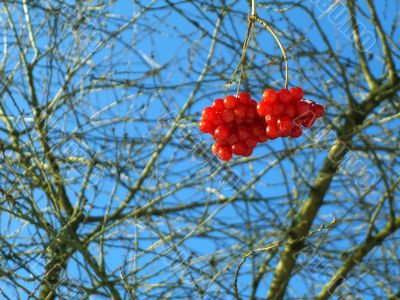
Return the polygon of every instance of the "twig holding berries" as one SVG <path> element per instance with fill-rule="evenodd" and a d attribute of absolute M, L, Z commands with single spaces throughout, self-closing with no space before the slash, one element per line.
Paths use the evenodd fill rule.
<path fill-rule="evenodd" d="M 233 73 L 231 79 L 229 83 L 229 85 L 233 84 L 235 77 L 240 68 L 240 72 L 238 84 L 236 96 L 238 96 L 240 89 L 241 82 L 242 76 L 244 69 L 244 65 L 247 49 L 248 51 L 249 44 L 251 40 L 251 32 L 254 24 L 254 20 L 251 19 L 251 14 L 248 19 L 248 26 L 245 39 L 243 45 L 241 57 L 238 64 Z"/>
<path fill-rule="evenodd" d="M 248 156 L 252 154 L 253 150 L 258 144 L 281 137 L 299 138 L 302 134 L 302 127 L 309 128 L 314 124 L 317 118 L 321 118 L 324 114 L 325 110 L 323 106 L 312 101 L 305 100 L 303 88 L 295 87 L 288 90 L 288 59 L 284 48 L 278 37 L 272 29 L 256 12 L 256 0 L 252 0 L 248 21 L 248 27 L 239 63 L 234 72 L 230 83 L 231 85 L 240 68 L 240 72 L 236 95 L 230 95 L 222 99 L 216 99 L 211 107 L 206 107 L 203 111 L 199 126 L 200 132 L 211 134 L 215 141 L 211 151 L 223 161 L 228 161 L 235 155 Z M 259 23 L 270 32 L 279 46 L 285 63 L 285 87 L 280 90 L 266 89 L 263 94 L 260 104 L 252 99 L 249 93 L 240 92 L 240 85 L 245 66 L 245 60 L 251 37 L 253 27 L 255 22 Z"/>
<path fill-rule="evenodd" d="M 254 22 L 258 22 L 268 31 L 269 31 L 277 43 L 281 51 L 283 59 L 285 63 L 285 83 L 284 88 L 287 89 L 288 87 L 288 82 L 289 72 L 288 61 L 285 49 L 282 44 L 279 38 L 272 28 L 259 16 L 257 15 L 256 10 L 256 1 L 252 0 L 251 8 L 251 12 L 248 21 L 248 27 L 245 39 L 243 46 L 241 57 L 237 67 L 234 71 L 231 79 L 229 83 L 231 86 L 237 73 L 240 68 L 240 72 L 238 84 L 236 96 L 239 95 L 242 76 L 244 69 L 244 63 L 246 55 L 251 39 L 251 35 L 252 29 L 254 25 Z"/>
<path fill-rule="evenodd" d="M 238 69 L 240 68 L 240 72 L 236 96 L 238 96 L 240 92 L 240 87 L 243 74 L 244 70 L 246 53 L 248 49 L 251 39 L 252 29 L 254 24 L 254 20 L 252 18 L 253 15 L 256 15 L 256 1 L 252 0 L 251 11 L 250 15 L 248 19 L 248 27 L 244 43 L 241 57 L 238 66 L 235 71 L 233 75 L 230 83 L 232 83 L 236 74 Z"/>
<path fill-rule="evenodd" d="M 285 89 L 289 88 L 288 87 L 288 82 L 289 72 L 288 61 L 287 57 L 286 52 L 282 44 L 279 39 L 279 38 L 271 27 L 260 17 L 256 14 L 255 14 L 251 16 L 251 20 L 252 19 L 258 22 L 268 31 L 269 31 L 274 38 L 278 45 L 281 51 L 285 65 Z"/>

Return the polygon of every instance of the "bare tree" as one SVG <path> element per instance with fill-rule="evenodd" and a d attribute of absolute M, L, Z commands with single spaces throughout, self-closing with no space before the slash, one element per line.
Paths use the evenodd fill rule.
<path fill-rule="evenodd" d="M 2 299 L 312 299 L 400 299 L 399 132 L 399 56 L 399 1 L 348 0 L 344 1 L 173 1 L 5 1 L 1 3 L 0 128 L 1 193 L 0 208 L 0 291 Z M 285 70 L 281 51 L 267 29 L 268 25 L 286 50 L 289 67 L 289 86 L 301 85 L 309 98 L 324 104 L 327 110 L 326 116 L 300 139 L 268 141 L 258 147 L 253 156 L 222 163 L 210 151 L 212 141 L 197 130 L 201 110 L 213 100 L 236 92 L 238 81 L 228 84 L 236 67 L 242 60 L 241 89 L 249 91 L 257 101 L 266 87 L 280 88 L 284 86 Z M 242 48 L 249 23 L 247 50 L 242 58 Z"/>

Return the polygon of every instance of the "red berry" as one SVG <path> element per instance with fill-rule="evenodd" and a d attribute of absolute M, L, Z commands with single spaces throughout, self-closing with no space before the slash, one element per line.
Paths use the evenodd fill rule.
<path fill-rule="evenodd" d="M 294 118 L 296 115 L 296 110 L 294 105 L 290 104 L 286 107 L 285 111 L 285 115 L 286 113 L 289 117 Z"/>
<path fill-rule="evenodd" d="M 259 143 L 263 143 L 267 141 L 268 139 L 268 137 L 266 133 L 264 132 L 263 134 L 257 137 L 257 140 Z"/>
<path fill-rule="evenodd" d="M 208 121 L 213 122 L 217 119 L 217 114 L 218 116 L 216 109 L 212 107 L 207 107 L 203 110 L 202 115 L 202 117 L 203 119 Z"/>
<path fill-rule="evenodd" d="M 295 126 L 302 126 L 303 122 L 305 118 L 306 117 L 295 117 L 293 120 L 294 127 Z"/>
<path fill-rule="evenodd" d="M 304 127 L 309 128 L 315 123 L 315 119 L 316 120 L 314 115 L 307 117 L 303 120 L 303 122 L 302 123 Z"/>
<path fill-rule="evenodd" d="M 234 109 L 234 113 L 237 118 L 245 118 L 248 112 L 248 110 L 246 106 L 244 105 L 240 105 L 238 106 Z"/>
<path fill-rule="evenodd" d="M 250 107 L 247 111 L 247 118 L 250 119 L 255 119 L 260 115 L 258 115 L 256 107 Z"/>
<path fill-rule="evenodd" d="M 230 134 L 230 128 L 225 125 L 221 125 L 217 127 L 215 131 L 214 136 L 217 139 L 226 139 Z"/>
<path fill-rule="evenodd" d="M 247 119 L 245 118 L 235 118 L 235 122 L 238 126 L 239 125 L 243 124 L 247 122 Z"/>
<path fill-rule="evenodd" d="M 213 122 L 215 126 L 218 126 L 222 124 L 223 122 L 221 113 L 217 113 L 216 116 L 216 117 Z"/>
<path fill-rule="evenodd" d="M 238 135 L 235 133 L 231 133 L 227 138 L 226 140 L 229 145 L 232 145 L 238 142 L 239 140 Z"/>
<path fill-rule="evenodd" d="M 286 104 L 292 101 L 292 94 L 286 89 L 282 89 L 278 92 L 279 98 L 279 99 L 282 103 L 286 103 Z"/>
<path fill-rule="evenodd" d="M 285 108 L 283 104 L 282 106 L 282 104 L 278 102 L 274 104 L 273 103 L 271 113 L 276 116 L 282 115 L 281 114 L 284 112 Z"/>
<path fill-rule="evenodd" d="M 277 127 L 279 130 L 282 136 L 289 136 L 291 132 L 293 127 L 293 123 L 291 118 L 287 115 L 283 115 L 277 118 Z"/>
<path fill-rule="evenodd" d="M 244 104 L 248 104 L 251 100 L 251 97 L 249 93 L 245 92 L 240 92 L 238 96 L 240 101 Z"/>
<path fill-rule="evenodd" d="M 276 125 L 277 117 L 272 115 L 273 114 L 267 114 L 265 117 L 265 121 L 268 125 L 272 125 L 274 126 Z"/>
<path fill-rule="evenodd" d="M 216 138 L 214 137 L 215 142 L 218 143 L 219 146 L 221 147 L 225 147 L 229 146 L 228 141 L 227 143 L 227 139 L 223 138 Z"/>
<path fill-rule="evenodd" d="M 297 116 L 301 118 L 307 116 L 311 111 L 311 105 L 307 102 L 303 101 L 299 101 L 295 104 Z"/>
<path fill-rule="evenodd" d="M 218 143 L 214 143 L 212 147 L 212 152 L 216 155 L 217 155 L 219 150 L 220 150 L 220 147 Z"/>
<path fill-rule="evenodd" d="M 224 108 L 224 103 L 223 99 L 216 99 L 213 103 L 213 107 L 217 110 L 215 111 L 222 112 Z"/>
<path fill-rule="evenodd" d="M 256 108 L 258 104 L 257 101 L 256 101 L 252 99 L 250 100 L 248 105 L 251 107 L 255 107 Z"/>
<path fill-rule="evenodd" d="M 249 126 L 250 130 L 252 127 L 256 122 L 256 120 L 254 119 L 245 118 L 246 122 L 246 125 Z"/>
<path fill-rule="evenodd" d="M 211 133 L 213 134 L 215 130 L 215 126 L 212 123 L 204 121 L 200 121 L 199 126 L 200 131 L 204 133 Z"/>
<path fill-rule="evenodd" d="M 246 143 L 247 147 L 250 148 L 255 148 L 257 145 L 257 139 L 251 138 L 247 140 Z"/>
<path fill-rule="evenodd" d="M 323 106 L 319 104 L 315 104 L 314 108 L 313 106 L 313 111 L 315 115 L 316 118 L 319 118 L 323 116 L 325 111 Z"/>
<path fill-rule="evenodd" d="M 239 102 L 239 101 L 235 96 L 231 95 L 230 95 L 226 97 L 225 96 L 224 104 L 225 108 L 229 109 L 233 109 Z"/>
<path fill-rule="evenodd" d="M 267 126 L 266 132 L 268 139 L 269 139 L 273 140 L 279 137 L 280 137 L 280 132 L 276 126 L 268 125 L 270 126 Z"/>
<path fill-rule="evenodd" d="M 263 94 L 263 101 L 265 101 L 270 104 L 274 103 L 278 101 L 278 94 L 275 90 L 271 89 L 266 89 Z"/>
<path fill-rule="evenodd" d="M 269 105 L 266 101 L 262 101 L 258 104 L 257 109 L 257 113 L 261 116 L 265 116 L 270 110 L 270 103 Z"/>
<path fill-rule="evenodd" d="M 245 141 L 251 137 L 251 133 L 249 129 L 246 127 L 240 127 L 238 130 L 238 136 L 241 141 Z"/>
<path fill-rule="evenodd" d="M 242 155 L 246 157 L 250 156 L 253 152 L 253 148 L 246 148 L 243 154 Z"/>
<path fill-rule="evenodd" d="M 224 123 L 230 123 L 234 121 L 235 119 L 235 115 L 233 111 L 233 110 L 226 109 L 224 110 L 223 110 L 221 114 L 221 118 Z"/>
<path fill-rule="evenodd" d="M 237 143 L 232 146 L 232 152 L 236 155 L 243 155 L 246 151 L 247 148 L 246 148 L 245 144 L 241 143 Z"/>
<path fill-rule="evenodd" d="M 293 138 L 297 138 L 301 136 L 302 134 L 302 130 L 301 128 L 296 126 L 297 127 L 294 127 L 291 133 L 291 137 Z"/>
<path fill-rule="evenodd" d="M 232 157 L 232 150 L 230 148 L 226 147 L 221 147 L 218 152 L 218 157 L 222 159 L 221 160 L 225 161 L 229 161 Z"/>
<path fill-rule="evenodd" d="M 265 127 L 260 123 L 255 124 L 252 128 L 252 131 L 253 135 L 257 137 L 265 133 Z"/>
<path fill-rule="evenodd" d="M 302 89 L 303 88 L 298 87 L 294 87 L 290 89 L 290 93 L 292 94 L 292 97 L 294 101 L 299 101 L 304 98 L 304 93 Z"/>

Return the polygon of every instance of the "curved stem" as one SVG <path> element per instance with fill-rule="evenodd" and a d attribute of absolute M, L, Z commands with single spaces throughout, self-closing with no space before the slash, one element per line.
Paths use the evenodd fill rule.
<path fill-rule="evenodd" d="M 284 48 L 278 37 L 271 27 L 261 18 L 256 14 L 255 14 L 251 16 L 252 19 L 258 22 L 267 30 L 271 33 L 278 45 L 281 51 L 283 58 L 285 62 L 285 89 L 289 88 L 288 87 L 288 73 L 289 69 L 288 65 L 288 61 L 285 49 Z"/>
<path fill-rule="evenodd" d="M 281 51 L 283 58 L 285 62 L 285 89 L 289 88 L 288 87 L 288 82 L 289 72 L 288 61 L 285 49 L 284 48 L 278 37 L 272 28 L 261 18 L 257 15 L 256 10 L 256 0 L 251 0 L 251 4 L 250 15 L 248 21 L 248 27 L 246 35 L 240 60 L 238 65 L 234 71 L 229 84 L 232 84 L 237 73 L 240 68 L 240 73 L 239 78 L 236 95 L 238 95 L 240 91 L 240 87 L 245 65 L 244 62 L 251 38 L 251 31 L 253 27 L 255 21 L 259 22 L 266 30 L 270 32 L 277 43 Z"/>

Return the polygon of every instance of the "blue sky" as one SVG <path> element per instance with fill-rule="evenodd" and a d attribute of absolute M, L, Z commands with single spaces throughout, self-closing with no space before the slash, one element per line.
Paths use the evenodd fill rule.
<path fill-rule="evenodd" d="M 113 103 L 119 98 L 130 98 L 135 101 L 126 101 L 108 109 L 93 119 L 100 121 L 115 116 L 142 116 L 156 120 L 172 111 L 176 113 L 186 102 L 193 88 L 192 82 L 196 81 L 205 61 L 205 54 L 210 44 L 210 38 L 191 24 L 176 12 L 166 12 L 155 10 L 123 33 L 114 54 L 120 50 L 124 55 L 112 55 L 107 47 L 92 59 L 96 62 L 112 62 L 118 66 L 113 77 L 125 78 L 124 71 L 129 71 L 131 80 L 147 71 L 167 65 L 157 76 L 150 76 L 141 82 L 150 88 L 160 85 L 188 85 L 175 90 L 167 89 L 150 97 L 136 89 L 93 92 L 86 101 L 93 105 L 89 108 L 82 104 L 81 110 L 91 115 Z M 206 76 L 204 88 L 195 95 L 194 104 L 186 114 L 184 134 L 189 132 L 200 141 L 211 147 L 212 142 L 209 136 L 200 135 L 197 129 L 197 121 L 203 108 L 211 104 L 214 99 L 236 92 L 236 85 L 227 86 L 234 67 L 238 63 L 241 44 L 232 44 L 233 49 L 217 43 L 212 63 L 215 69 Z M 173 169 L 175 173 L 167 178 L 162 177 L 164 166 L 158 166 L 153 170 L 154 178 L 145 181 L 145 187 L 154 187 L 162 182 L 179 183 L 183 178 L 197 176 L 201 179 L 206 178 L 222 165 L 217 161 L 212 162 L 217 166 L 210 170 L 210 164 L 192 153 L 190 147 L 183 151 L 169 145 L 162 153 L 162 159 L 181 157 L 187 158 L 174 163 Z M 286 161 L 279 167 L 271 167 L 252 188 L 256 194 L 269 195 L 271 201 L 270 206 L 276 210 L 278 205 L 273 198 L 287 193 L 286 186 L 293 190 L 298 188 L 296 180 L 290 177 L 284 182 L 282 172 L 292 173 L 293 163 Z M 320 23 L 327 37 L 344 57 L 354 58 L 355 54 L 346 33 L 346 25 L 338 25 L 332 14 L 327 13 L 320 16 Z M 312 143 L 318 128 L 322 128 L 331 122 L 337 108 L 326 106 L 327 114 L 325 119 L 297 141 L 275 140 L 258 147 L 254 153 L 255 158 L 270 153 L 277 153 L 287 147 Z M 148 124 L 138 121 L 125 123 L 114 128 L 116 137 L 122 137 L 126 132 L 131 139 L 139 139 L 147 135 L 164 135 L 169 127 L 154 126 L 157 122 Z M 266 166 L 276 161 L 276 156 L 270 155 L 260 164 L 239 163 L 235 160 L 227 164 L 231 171 L 245 184 L 256 174 L 263 171 Z M 315 27 L 310 25 L 309 17 L 301 9 L 294 9 L 287 15 L 291 22 L 301 23 L 305 38 L 322 51 L 325 46 Z M 247 28 L 245 20 L 238 17 L 237 12 L 248 11 L 246 1 L 237 1 L 230 13 L 235 22 L 227 21 L 222 26 L 222 34 L 244 37 Z M 321 209 L 317 223 L 329 223 L 334 215 L 346 215 L 353 207 L 340 207 L 327 196 L 328 204 Z M 279 49 L 270 35 L 258 27 L 254 40 L 271 56 L 279 56 Z M 163 201 L 165 207 L 183 203 L 187 199 L 197 199 L 198 189 L 181 189 Z M 195 237 L 184 242 L 187 249 L 201 249 L 202 254 L 209 254 L 219 249 L 217 244 Z M 269 14 L 265 8 L 259 7 L 257 12 L 281 32 L 289 31 L 287 21 L 278 14 Z M 239 209 L 247 209 L 243 203 L 243 207 L 226 205 L 217 215 L 227 223 L 236 224 L 241 218 Z M 311 99 L 317 101 L 318 92 L 309 81 L 298 74 L 292 74 L 290 85 L 301 85 L 308 92 Z M 268 85 L 277 88 L 283 87 L 283 78 L 280 65 L 268 66 Z M 112 12 L 130 18 L 138 11 L 138 7 L 124 1 L 116 1 Z M 207 33 L 213 32 L 218 15 L 204 7 L 204 15 L 198 21 Z M 108 261 L 107 267 L 111 270 L 123 264 L 124 253 L 111 246 L 107 255 Z M 205 188 L 219 189 L 221 194 L 226 197 L 233 195 L 237 190 L 217 180 L 208 180 Z M 390 25 L 398 4 L 389 1 L 381 14 L 385 29 L 390 30 Z M 247 84 L 257 99 L 265 87 L 264 82 L 257 82 L 258 73 L 249 72 L 250 80 Z M 373 73 L 377 76 L 382 75 L 383 65 L 378 56 L 382 52 L 378 44 L 369 50 L 373 55 Z M 95 204 L 106 205 L 113 181 L 103 180 L 101 184 L 104 195 L 99 197 Z M 288 51 L 291 69 L 307 65 L 307 59 L 297 59 L 295 48 Z M 319 165 L 326 156 L 326 150 L 322 148 L 303 151 L 312 151 L 315 165 Z M 248 55 L 256 54 L 255 63 L 269 63 L 269 58 L 259 55 L 253 43 Z M 198 16 L 199 12 L 190 3 L 178 5 L 186 13 Z M 73 132 L 78 124 L 73 116 L 66 116 L 66 129 Z M 304 5 L 318 11 L 326 1 L 305 1 Z M 137 153 L 138 159 L 157 148 L 155 142 Z M 339 91 L 329 91 L 334 96 L 338 107 L 346 102 Z M 146 34 L 146 23 L 157 24 L 158 34 Z M 268 275 L 259 291 L 261 297 L 266 291 L 272 275 Z M 299 206 L 306 195 L 299 186 L 300 193 L 298 201 L 293 201 L 295 206 Z M 66 143 L 67 147 L 58 149 L 64 152 L 68 146 L 82 154 L 86 150 Z M 174 141 L 181 143 L 182 130 L 178 129 L 173 136 Z M 151 227 L 140 232 L 143 237 L 154 236 Z M 365 25 L 366 32 L 373 30 L 365 18 L 361 18 L 360 22 Z M 282 227 L 290 226 L 289 219 L 277 219 Z M 304 176 L 312 178 L 317 173 L 305 168 Z M 68 268 L 72 276 L 76 271 L 76 264 L 72 261 Z M 308 161 L 300 156 L 294 158 L 300 164 L 307 165 Z M 80 183 L 71 186 L 69 193 L 74 196 Z M 187 224 L 176 222 L 174 231 L 184 228 Z M 293 284 L 298 293 L 302 293 L 306 287 Z M 132 46 L 131 52 L 125 53 L 124 42 Z M 66 49 L 71 46 L 72 36 L 65 40 Z M 139 264 L 146 264 L 152 257 L 143 257 Z M 126 192 L 122 187 L 116 194 L 122 198 Z M 360 89 L 357 100 L 361 100 L 366 90 Z M 189 63 L 197 72 L 186 73 Z M 221 72 L 227 72 L 224 80 L 215 75 Z M 58 115 L 61 124 L 65 113 L 61 110 Z M 101 154 L 110 158 L 115 154 L 111 151 Z M 105 128 L 103 133 L 111 136 L 111 128 Z M 288 212 L 289 207 L 282 207 L 282 216 Z M 396 120 L 388 125 L 397 127 L 400 121 Z M 150 246 L 151 241 L 143 241 L 142 247 Z M 93 209 L 92 215 L 102 212 L 102 206 L 99 210 Z M 39 45 L 44 47 L 47 41 L 44 37 Z M 117 26 L 111 23 L 106 29 L 111 30 Z M 160 224 L 158 229 L 167 230 L 165 224 Z M 347 247 L 346 242 L 341 242 L 337 247 Z M 245 284 L 248 277 L 244 276 L 239 279 Z M 19 109 L 25 108 L 23 102 L 18 102 Z M 127 234 L 132 234 L 134 226 L 130 226 Z M 100 151 L 102 145 L 91 145 Z M 328 82 L 330 78 L 321 78 L 321 82 Z M 87 197 L 92 197 L 94 193 L 89 190 Z M 326 66 L 334 72 L 336 66 Z M 210 200 L 215 200 L 215 195 L 210 193 Z M 158 195 L 147 195 L 148 200 Z M 39 205 L 45 206 L 45 201 L 39 201 Z M 213 207 L 209 214 L 219 208 Z M 371 128 L 372 133 L 376 133 L 377 129 Z M 274 235 L 268 242 L 276 240 Z M 50 94 L 57 90 L 57 84 Z M 144 200 L 137 199 L 138 205 Z M 157 282 L 158 278 L 154 277 L 152 281 Z M 38 192 L 37 198 L 43 200 Z M 232 245 L 238 242 L 232 239 Z M 38 76 L 43 75 L 39 69 Z M 95 72 L 93 76 L 101 76 Z"/>

